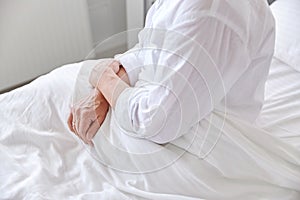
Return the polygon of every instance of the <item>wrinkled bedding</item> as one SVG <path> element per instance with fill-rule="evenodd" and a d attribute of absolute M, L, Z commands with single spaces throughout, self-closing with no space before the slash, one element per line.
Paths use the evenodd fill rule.
<path fill-rule="evenodd" d="M 300 75 L 297 67 L 300 63 L 289 63 L 284 60 L 278 50 L 273 59 L 266 87 L 264 105 L 255 125 L 246 123 L 232 116 L 215 111 L 202 122 L 199 127 L 206 134 L 200 135 L 189 134 L 167 145 L 159 145 L 143 140 L 133 138 L 121 132 L 114 120 L 114 114 L 111 109 L 104 123 L 94 139 L 95 147 L 93 148 L 87 146 L 69 131 L 66 123 L 72 102 L 76 101 L 90 91 L 90 86 L 86 84 L 89 71 L 97 61 L 86 61 L 61 67 L 25 86 L 0 96 L 0 199 L 126 199 L 159 199 L 163 200 L 172 199 L 231 199 L 261 199 L 296 200 L 300 199 Z"/>
<path fill-rule="evenodd" d="M 111 131 L 111 112 L 100 131 L 94 139 L 96 148 L 88 148 L 68 130 L 66 122 L 73 96 L 76 81 L 80 82 L 84 76 L 77 76 L 82 66 L 91 65 L 96 61 L 67 65 L 39 78 L 31 84 L 6 94 L 0 96 L 0 146 L 1 152 L 0 177 L 0 193 L 1 199 L 54 199 L 58 198 L 87 199 L 238 199 L 253 199 L 256 195 L 272 199 L 299 199 L 300 169 L 300 136 L 299 131 L 300 105 L 299 101 L 300 89 L 299 72 L 278 60 L 274 58 L 267 85 L 266 102 L 257 123 L 262 129 L 240 122 L 232 117 L 228 117 L 221 134 L 215 131 L 220 129 L 223 116 L 219 113 L 214 113 L 213 128 L 210 132 L 214 139 L 218 138 L 217 146 L 207 155 L 195 154 L 192 150 L 185 152 L 180 146 L 180 142 L 163 146 L 156 145 L 145 141 L 137 141 L 124 134 Z M 200 135 L 197 141 L 204 141 Z M 189 140 L 188 136 L 183 139 Z"/>

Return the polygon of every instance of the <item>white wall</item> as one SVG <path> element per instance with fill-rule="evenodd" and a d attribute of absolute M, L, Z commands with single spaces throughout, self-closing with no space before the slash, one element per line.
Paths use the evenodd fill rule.
<path fill-rule="evenodd" d="M 138 33 L 144 26 L 145 11 L 144 4 L 144 0 L 127 0 L 127 8 L 126 6 L 127 14 L 127 20 L 128 40 L 128 48 L 132 48 L 138 41 Z"/>
<path fill-rule="evenodd" d="M 87 0 L 91 26 L 91 29 L 93 37 L 93 45 L 96 49 L 95 50 L 97 57 L 105 57 L 112 56 L 117 53 L 127 50 L 127 40 L 125 30 L 126 32 L 126 0 Z"/>
<path fill-rule="evenodd" d="M 132 45 L 136 43 L 138 30 L 129 36 L 125 31 L 143 27 L 144 21 L 144 0 L 36 0 L 0 0 L 0 91 L 15 85 L 32 79 L 48 72 L 55 68 L 67 63 L 75 62 L 84 59 L 92 49 L 98 45 L 95 52 L 97 58 L 104 57 L 110 57 L 117 53 L 123 52 L 127 50 L 127 40 Z"/>
<path fill-rule="evenodd" d="M 7 88 L 12 86 L 32 79 L 42 74 L 46 73 L 63 64 L 79 61 L 85 58 L 85 57 L 91 49 L 92 43 L 89 20 L 87 5 L 85 0 L 28 0 L 24 1 L 16 0 L 0 0 L 0 90 Z"/>
<path fill-rule="evenodd" d="M 152 5 L 155 1 L 156 0 L 126 0 L 127 5 L 126 9 L 127 13 L 127 27 L 128 33 L 127 37 L 128 41 L 128 48 L 132 48 L 138 41 L 138 34 L 140 30 L 144 27 L 144 24 L 146 16 L 148 10 Z"/>

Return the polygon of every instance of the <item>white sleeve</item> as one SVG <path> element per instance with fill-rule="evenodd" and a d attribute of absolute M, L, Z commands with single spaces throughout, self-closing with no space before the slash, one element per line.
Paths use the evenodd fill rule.
<path fill-rule="evenodd" d="M 143 34 L 148 42 L 143 43 L 144 50 L 141 54 L 144 61 L 144 65 L 139 75 L 139 79 L 134 87 L 131 87 L 122 92 L 117 101 L 114 111 L 114 115 L 120 127 L 128 133 L 136 137 L 146 138 L 157 143 L 167 143 L 181 136 L 186 133 L 197 123 L 213 110 L 215 106 L 224 98 L 226 94 L 247 68 L 249 59 L 246 42 L 229 27 L 227 25 L 212 17 L 206 17 L 195 20 L 183 20 L 166 31 L 158 30 L 143 30 Z"/>
<path fill-rule="evenodd" d="M 133 86 L 135 85 L 138 79 L 138 76 L 141 70 L 142 62 L 142 61 L 138 59 L 138 53 L 140 49 L 140 48 L 139 44 L 136 44 L 136 46 L 126 52 L 122 54 L 115 55 L 114 59 L 120 62 L 122 65 L 124 67 L 129 79 L 130 85 Z"/>

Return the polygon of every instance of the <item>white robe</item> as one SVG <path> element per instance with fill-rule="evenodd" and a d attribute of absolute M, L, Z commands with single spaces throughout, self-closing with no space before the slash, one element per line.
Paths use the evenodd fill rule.
<path fill-rule="evenodd" d="M 145 28 L 139 33 L 139 42 L 136 47 L 122 55 L 116 57 L 122 63 L 128 74 L 132 87 L 124 91 L 119 98 L 114 113 L 119 124 L 122 129 L 133 136 L 146 138 L 159 143 L 164 143 L 172 141 L 187 133 L 215 109 L 240 118 L 248 122 L 254 122 L 261 109 L 264 98 L 264 87 L 274 49 L 275 32 L 274 27 L 274 20 L 266 2 L 261 0 L 251 1 L 208 1 L 190 0 L 186 1 L 176 0 L 162 0 L 156 2 L 150 10 L 147 16 Z"/>

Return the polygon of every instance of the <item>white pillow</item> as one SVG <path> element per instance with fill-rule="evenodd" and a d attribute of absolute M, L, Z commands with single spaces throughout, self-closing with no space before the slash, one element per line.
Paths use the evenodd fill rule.
<path fill-rule="evenodd" d="M 274 56 L 291 66 L 300 72 L 300 0 L 277 0 L 271 5 L 271 9 L 275 18 L 276 22 L 276 37 L 275 52 Z"/>

